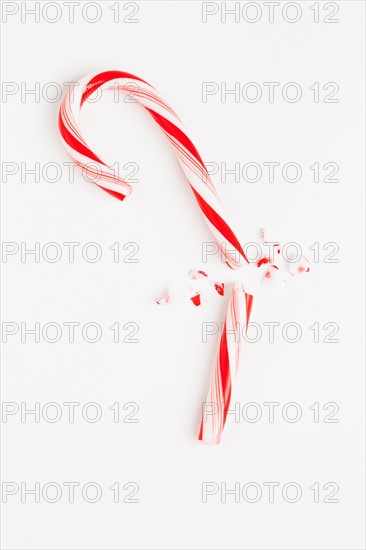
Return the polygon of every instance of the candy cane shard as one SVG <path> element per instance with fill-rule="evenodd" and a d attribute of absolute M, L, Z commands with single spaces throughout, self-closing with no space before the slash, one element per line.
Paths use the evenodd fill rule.
<path fill-rule="evenodd" d="M 95 184 L 109 194 L 121 201 L 131 194 L 132 188 L 126 181 L 115 174 L 114 170 L 95 154 L 84 139 L 79 125 L 81 109 L 86 101 L 98 90 L 118 90 L 131 96 L 140 103 L 159 125 L 173 147 L 198 205 L 228 266 L 234 270 L 247 265 L 248 260 L 225 212 L 203 160 L 187 134 L 179 118 L 170 106 L 162 99 L 151 85 L 137 76 L 121 71 L 106 71 L 85 76 L 71 88 L 61 104 L 59 115 L 59 128 L 63 142 L 69 154 L 74 161 Z M 227 346 L 227 338 L 223 336 L 213 382 L 216 390 L 212 393 L 213 397 L 221 395 L 226 399 L 231 392 L 231 365 L 238 366 L 239 346 Z M 234 286 L 225 326 L 230 327 L 233 320 L 243 310 L 248 321 L 248 304 L 253 299 L 243 291 Z M 219 441 L 221 432 L 212 430 L 212 440 Z M 208 440 L 207 430 L 202 428 L 199 439 Z M 247 308 L 241 308 L 244 296 Z M 226 417 L 225 406 L 223 412 L 224 421 Z M 218 364 L 221 375 L 217 373 Z"/>
<path fill-rule="evenodd" d="M 156 301 L 157 304 L 160 305 L 171 305 L 172 301 L 172 296 L 169 290 L 164 296 Z"/>
<path fill-rule="evenodd" d="M 220 443 L 231 401 L 233 385 L 235 381 L 239 367 L 243 336 L 249 322 L 252 306 L 253 296 L 247 293 L 241 283 L 235 283 L 232 292 L 221 337 L 219 351 L 216 361 L 214 373 L 206 401 L 202 403 L 202 416 L 199 435 L 199 440 L 210 445 Z"/>

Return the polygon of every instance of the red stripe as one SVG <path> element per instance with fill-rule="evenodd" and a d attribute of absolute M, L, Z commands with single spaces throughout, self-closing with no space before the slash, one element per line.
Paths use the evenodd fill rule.
<path fill-rule="evenodd" d="M 246 321 L 248 325 L 250 317 L 252 306 L 253 300 L 253 296 L 249 294 L 246 294 L 246 314 L 247 318 Z"/>
<path fill-rule="evenodd" d="M 87 157 L 101 164 L 106 166 L 104 162 L 98 157 L 87 147 L 76 139 L 68 130 L 64 124 L 60 110 L 59 117 L 59 129 L 62 136 L 65 142 L 73 149 Z"/>
<path fill-rule="evenodd" d="M 225 424 L 228 410 L 230 405 L 231 393 L 231 381 L 229 360 L 227 343 L 226 326 L 226 321 L 225 323 L 222 336 L 220 344 L 219 358 L 219 362 L 221 379 L 222 392 L 224 401 L 224 413 L 223 424 Z"/>
<path fill-rule="evenodd" d="M 202 211 L 203 211 L 208 220 L 217 228 L 227 241 L 229 241 L 248 263 L 249 263 L 247 258 L 237 238 L 231 229 L 228 225 L 216 212 L 196 191 L 191 184 L 191 188 Z"/>
<path fill-rule="evenodd" d="M 80 106 L 81 107 L 87 98 L 97 89 L 108 81 L 120 78 L 130 78 L 144 83 L 150 86 L 147 82 L 136 76 L 132 74 L 126 72 L 118 71 L 107 71 L 97 75 L 91 79 L 88 83 L 84 92 L 81 99 Z"/>
<path fill-rule="evenodd" d="M 198 440 L 201 440 L 202 442 L 203 436 L 203 420 L 201 420 L 200 428 L 199 437 L 198 435 Z"/>
<path fill-rule="evenodd" d="M 96 185 L 103 190 L 115 198 L 116 198 L 121 201 L 123 201 L 124 200 L 126 196 L 121 193 L 118 192 L 104 187 L 98 184 L 94 184 Z"/>
<path fill-rule="evenodd" d="M 200 163 L 203 167 L 205 166 L 203 161 L 201 157 L 196 148 L 189 138 L 176 126 L 171 122 L 161 115 L 150 109 L 146 107 L 145 108 L 151 115 L 160 126 L 167 132 L 174 137 L 195 157 Z"/>

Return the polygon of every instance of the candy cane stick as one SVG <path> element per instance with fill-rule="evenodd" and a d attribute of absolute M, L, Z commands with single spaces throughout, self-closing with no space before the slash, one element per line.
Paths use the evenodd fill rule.
<path fill-rule="evenodd" d="M 208 444 L 219 444 L 220 442 L 231 400 L 233 382 L 236 377 L 239 366 L 243 330 L 249 322 L 250 314 L 252 306 L 253 297 L 245 292 L 243 285 L 239 283 L 235 283 L 230 299 L 220 343 L 220 347 L 216 362 L 214 373 L 210 388 L 208 394 L 207 401 L 202 404 L 202 418 L 199 439 Z"/>
<path fill-rule="evenodd" d="M 98 186 L 117 199 L 122 200 L 132 192 L 131 186 L 123 179 L 115 175 L 113 170 L 92 151 L 84 139 L 79 128 L 80 111 L 86 100 L 97 90 L 118 89 L 133 96 L 150 114 L 161 128 L 172 145 L 196 200 L 227 264 L 230 268 L 237 269 L 247 264 L 248 260 L 233 230 L 204 163 L 195 146 L 186 134 L 183 126 L 177 115 L 147 82 L 131 74 L 119 71 L 107 71 L 86 76 L 73 86 L 63 100 L 59 114 L 59 128 L 65 146 L 74 162 L 84 170 Z M 234 324 L 240 320 L 245 311 L 245 322 L 248 322 L 252 299 L 241 286 L 235 285 L 232 295 L 226 319 L 225 330 L 221 339 L 219 354 L 209 395 L 211 402 L 217 405 L 219 413 L 216 421 L 209 423 L 202 419 L 199 438 L 207 443 L 219 443 L 227 412 L 229 408 L 234 372 L 238 368 L 240 341 L 228 344 L 228 331 L 233 330 Z"/>

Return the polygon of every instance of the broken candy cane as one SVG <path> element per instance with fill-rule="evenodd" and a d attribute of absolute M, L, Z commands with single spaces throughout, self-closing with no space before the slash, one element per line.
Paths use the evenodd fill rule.
<path fill-rule="evenodd" d="M 220 283 L 209 278 L 206 272 L 199 270 L 191 270 L 188 275 L 194 281 L 206 281 L 206 287 L 208 285 L 212 286 L 219 295 L 224 296 L 224 290 L 225 286 L 224 283 Z M 193 304 L 197 306 L 201 305 L 201 291 L 197 290 L 194 295 L 190 298 Z"/>
<path fill-rule="evenodd" d="M 173 147 L 200 209 L 229 267 L 236 269 L 248 264 L 248 260 L 233 230 L 202 159 L 194 145 L 187 135 L 183 126 L 177 115 L 147 82 L 129 73 L 118 71 L 109 71 L 87 75 L 71 88 L 61 104 L 59 115 L 59 127 L 63 142 L 72 159 L 89 176 L 96 185 L 117 199 L 124 200 L 132 191 L 131 186 L 121 178 L 92 151 L 84 139 L 79 124 L 81 109 L 87 99 L 97 90 L 116 89 L 131 95 L 140 103 L 153 118 L 165 134 Z M 230 403 L 233 383 L 239 360 L 241 338 L 231 341 L 229 335 L 232 330 L 239 330 L 234 324 L 243 321 L 248 324 L 252 300 L 252 296 L 246 293 L 242 285 L 236 284 L 233 289 L 227 314 L 213 377 L 208 397 L 209 403 L 214 409 L 214 413 L 210 415 L 208 422 L 203 415 L 199 435 L 199 439 L 209 444 L 219 444 Z"/>

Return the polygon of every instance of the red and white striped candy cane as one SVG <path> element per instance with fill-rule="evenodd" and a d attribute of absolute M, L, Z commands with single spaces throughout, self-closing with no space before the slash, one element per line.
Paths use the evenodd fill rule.
<path fill-rule="evenodd" d="M 239 368 L 243 326 L 248 325 L 252 306 L 253 296 L 245 292 L 243 285 L 235 282 L 232 292 L 221 337 L 219 352 L 217 356 L 214 372 L 207 399 L 202 405 L 202 417 L 199 435 L 199 439 L 208 444 L 219 444 L 226 421 L 227 414 L 230 406 L 232 391 L 232 384 L 236 377 Z"/>
<path fill-rule="evenodd" d="M 161 128 L 171 143 L 197 202 L 228 266 L 236 270 L 249 262 L 233 230 L 204 163 L 196 148 L 187 135 L 183 126 L 177 115 L 147 82 L 129 73 L 118 71 L 108 71 L 87 75 L 71 88 L 62 103 L 59 114 L 59 128 L 65 146 L 74 162 L 84 170 L 94 180 L 95 184 L 117 199 L 122 200 L 132 192 L 131 186 L 121 178 L 93 152 L 83 138 L 79 125 L 80 111 L 86 100 L 97 90 L 118 89 L 133 96 L 150 114 Z M 209 444 L 218 444 L 220 440 L 231 398 L 232 385 L 238 368 L 240 351 L 240 337 L 232 337 L 232 331 L 239 331 L 240 321 L 248 324 L 252 300 L 252 296 L 246 293 L 241 284 L 234 284 L 213 378 L 209 392 L 208 399 L 212 407 L 211 414 L 206 410 L 202 418 L 199 439 Z"/>

